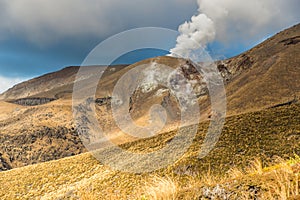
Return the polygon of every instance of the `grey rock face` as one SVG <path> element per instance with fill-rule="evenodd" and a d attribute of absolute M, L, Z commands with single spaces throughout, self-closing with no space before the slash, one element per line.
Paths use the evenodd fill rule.
<path fill-rule="evenodd" d="M 33 106 L 45 104 L 55 100 L 57 99 L 51 98 L 24 98 L 22 99 L 18 99 L 14 101 L 10 102 L 13 103 L 24 106 Z"/>

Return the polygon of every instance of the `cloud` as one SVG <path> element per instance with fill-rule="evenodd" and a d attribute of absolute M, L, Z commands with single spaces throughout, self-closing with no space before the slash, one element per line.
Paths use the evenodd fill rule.
<path fill-rule="evenodd" d="M 199 12 L 207 15 L 215 23 L 216 31 L 216 38 L 218 41 L 227 42 L 255 41 L 260 39 L 267 34 L 280 30 L 299 22 L 300 16 L 298 9 L 300 6 L 299 0 L 253 0 L 249 1 L 233 0 L 198 0 L 199 8 Z"/>
<path fill-rule="evenodd" d="M 196 3 L 190 0 L 186 1 L 180 0 L 151 0 L 132 0 L 128 1 L 114 0 L 45 0 L 2 0 L 0 4 L 0 33 L 7 36 L 14 35 L 25 37 L 31 41 L 40 44 L 48 44 L 72 37 L 96 37 L 100 38 L 107 37 L 111 35 L 131 28 L 147 26 L 160 26 L 170 28 L 175 28 L 181 23 L 188 18 L 191 12 L 196 11 Z"/>
<path fill-rule="evenodd" d="M 192 52 L 200 47 L 206 47 L 207 44 L 215 40 L 219 42 L 228 43 L 233 46 L 234 43 L 240 43 L 249 44 L 261 39 L 265 36 L 291 25 L 298 23 L 300 19 L 299 10 L 294 8 L 299 8 L 300 4 L 299 0 L 253 0 L 249 1 L 233 0 L 198 0 L 198 14 L 192 17 L 190 21 L 179 26 L 180 35 L 177 39 L 176 47 L 170 50 L 173 56 L 180 55 L 188 58 Z"/>
<path fill-rule="evenodd" d="M 8 89 L 19 83 L 23 82 L 24 81 L 29 79 L 27 78 L 28 79 L 24 78 L 11 78 L 0 76 L 0 94 L 4 92 Z"/>

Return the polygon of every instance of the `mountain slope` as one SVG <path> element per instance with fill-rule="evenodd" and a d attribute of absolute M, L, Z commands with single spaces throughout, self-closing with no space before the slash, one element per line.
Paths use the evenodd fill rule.
<path fill-rule="evenodd" d="M 230 73 L 237 71 L 235 76 L 228 84 L 226 88 L 228 103 L 228 107 L 229 111 L 241 112 L 245 112 L 249 110 L 255 110 L 298 99 L 300 94 L 300 39 L 300 26 L 299 24 L 285 31 L 283 31 L 268 39 L 266 41 L 250 50 L 234 58 L 222 62 L 223 66 L 228 68 Z"/>
<path fill-rule="evenodd" d="M 270 171 L 276 170 L 276 166 L 263 173 L 261 167 L 268 165 L 278 157 L 286 159 L 300 153 L 300 127 L 299 123 L 300 117 L 300 104 L 267 109 L 262 111 L 234 116 L 228 118 L 220 139 L 215 149 L 204 159 L 198 159 L 199 150 L 207 128 L 207 123 L 200 124 L 198 133 L 192 146 L 180 160 L 170 167 L 148 174 L 132 174 L 113 170 L 94 159 L 90 153 L 83 154 L 73 157 L 20 168 L 0 173 L 0 180 L 2 184 L 0 190 L 0 198 L 5 199 L 88 199 L 141 199 L 145 192 L 151 194 L 150 190 L 141 190 L 146 186 L 146 182 L 153 180 L 153 176 L 162 178 L 166 176 L 171 177 L 181 183 L 174 188 L 173 192 L 185 199 L 189 199 L 189 195 L 194 194 L 198 197 L 204 196 L 204 189 L 215 191 L 213 187 L 219 188 L 214 183 L 213 177 L 226 177 L 228 170 L 236 168 L 241 169 L 251 164 L 256 159 L 262 160 L 262 165 L 257 166 L 248 177 L 241 177 L 241 172 L 233 171 L 229 173 L 238 177 L 234 179 L 230 178 L 227 183 L 221 182 L 223 188 L 229 188 L 228 191 L 242 191 L 249 192 L 249 198 L 253 200 L 253 188 L 258 191 L 254 194 L 269 193 L 275 194 L 273 190 L 276 182 L 272 181 L 269 189 L 260 184 L 264 179 L 260 182 L 260 176 L 265 172 L 265 177 L 272 179 Z M 172 132 L 120 146 L 125 149 L 134 152 L 151 152 L 162 148 L 173 136 L 176 132 Z M 173 187 L 164 181 L 156 190 L 157 194 L 163 195 Z M 283 183 L 291 186 L 291 182 L 278 178 L 280 174 L 275 172 L 281 187 Z M 295 165 L 295 176 L 299 171 L 299 165 Z M 290 173 L 288 167 L 284 172 Z M 241 194 L 236 194 L 239 198 Z"/>
<path fill-rule="evenodd" d="M 22 166 L 61 158 L 81 153 L 86 151 L 81 143 L 76 131 L 76 127 L 73 121 L 72 104 L 72 96 L 73 84 L 79 67 L 71 67 L 17 85 L 3 94 L 0 103 L 1 112 L 0 117 L 0 159 L 3 165 L 0 169 L 5 170 Z M 280 33 L 241 55 L 224 61 L 216 62 L 226 84 L 228 112 L 229 116 L 246 113 L 286 104 L 294 104 L 298 99 L 300 88 L 300 74 L 299 47 L 300 24 L 295 26 Z M 139 65 L 145 64 L 150 66 L 154 63 L 165 64 L 174 68 L 178 67 L 183 76 L 192 81 L 201 79 L 193 69 L 193 64 L 186 60 L 169 57 L 159 57 L 150 59 L 128 66 L 115 66 L 107 70 L 104 77 L 99 83 L 99 87 L 96 96 L 99 100 L 96 107 L 98 122 L 119 144 L 136 139 L 122 133 L 117 129 L 111 114 L 110 102 L 100 103 L 111 94 L 115 84 L 125 73 Z M 162 105 L 168 112 L 168 116 L 171 120 L 165 130 L 171 130 L 176 128 L 178 120 L 176 99 L 167 91 L 160 93 L 161 87 L 156 87 L 148 92 L 135 91 L 131 103 L 131 113 L 137 124 L 144 125 L 149 118 L 148 112 L 153 103 Z M 211 114 L 206 90 L 197 81 L 195 87 L 201 86 L 199 90 L 199 102 L 203 119 L 207 120 Z M 4 102 L 32 97 L 37 98 L 55 98 L 56 100 L 43 105 L 25 106 Z M 84 78 L 88 78 L 92 75 L 87 73 Z"/>
<path fill-rule="evenodd" d="M 67 67 L 59 71 L 47 74 L 16 85 L 7 91 L 0 95 L 0 99 L 10 100 L 14 100 L 24 98 L 35 97 L 39 97 L 56 98 L 65 97 L 65 94 L 69 99 L 71 96 L 67 94 L 71 94 L 73 89 L 73 85 L 77 74 L 80 67 L 78 66 L 70 66 L 72 67 Z M 108 76 L 115 72 L 117 72 L 127 66 L 125 65 L 118 65 L 110 67 L 116 70 L 108 70 L 105 76 Z M 85 66 L 91 70 L 95 68 L 104 68 L 107 66 Z M 81 78 L 85 79 L 89 78 L 92 74 L 86 74 L 86 76 Z"/>
<path fill-rule="evenodd" d="M 245 112 L 248 110 L 256 110 L 274 105 L 274 104 L 283 103 L 299 96 L 300 84 L 298 80 L 300 75 L 299 71 L 300 35 L 300 25 L 298 24 L 273 36 L 257 46 L 246 52 L 238 56 L 222 61 L 217 62 L 218 68 L 223 76 L 226 84 L 226 88 L 229 112 L 236 113 Z M 76 74 L 79 68 L 77 67 L 69 67 L 60 71 L 45 75 L 17 85 L 1 95 L 0 99 L 16 99 L 32 97 L 39 97 L 58 98 L 62 97 L 70 99 Z M 154 59 L 150 59 L 140 62 L 128 67 L 124 66 L 114 66 L 114 72 L 107 71 L 107 77 L 99 83 L 98 97 L 102 97 L 112 93 L 113 86 L 121 76 L 134 67 L 145 64 L 150 65 L 155 62 L 169 66 L 173 68 L 181 67 L 188 64 L 181 59 L 177 59 L 168 57 L 159 57 Z M 105 87 L 106 94 L 100 89 Z"/>
<path fill-rule="evenodd" d="M 60 71 L 44 75 L 28 81 L 18 84 L 2 94 L 0 97 L 0 99 L 17 99 L 30 97 L 38 94 L 42 92 L 43 91 L 48 91 L 52 89 L 71 82 L 74 80 L 79 68 L 77 67 L 70 67 L 63 69 Z"/>

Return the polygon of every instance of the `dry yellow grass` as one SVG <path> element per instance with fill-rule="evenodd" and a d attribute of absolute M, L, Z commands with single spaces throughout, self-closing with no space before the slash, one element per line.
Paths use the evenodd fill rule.
<path fill-rule="evenodd" d="M 80 199 L 84 200 L 107 199 L 122 199 L 161 200 L 209 198 L 221 198 L 226 196 L 226 199 L 252 199 L 255 197 L 262 199 L 279 200 L 287 200 L 299 196 L 299 189 L 300 158 L 297 156 L 293 159 L 286 161 L 267 167 L 261 167 L 262 165 L 255 160 L 255 164 L 243 170 L 230 170 L 226 176 L 218 176 L 208 173 L 204 176 L 179 176 L 167 170 L 150 174 L 130 174 L 114 171 L 100 164 L 89 154 L 83 154 L 78 156 L 21 168 L 0 173 L 0 180 L 1 184 L 0 195 L 1 199 Z"/>
<path fill-rule="evenodd" d="M 246 170 L 231 169 L 225 177 L 216 177 L 208 174 L 197 179 L 198 178 L 188 177 L 189 186 L 183 185 L 180 179 L 176 178 L 166 177 L 164 178 L 157 176 L 148 181 L 143 189 L 145 195 L 142 197 L 145 199 L 165 200 L 182 199 L 244 199 L 253 199 L 257 198 L 259 199 L 278 200 L 299 199 L 300 181 L 299 174 L 300 176 L 300 159 L 297 155 L 296 157 L 287 161 L 282 161 L 278 164 L 267 167 L 262 167 L 262 163 L 256 159 Z"/>
<path fill-rule="evenodd" d="M 8 118 L 16 109 L 20 109 L 22 107 L 14 104 L 11 104 L 6 102 L 0 101 L 0 109 L 1 111 L 0 116 L 0 120 L 2 120 Z"/>
<path fill-rule="evenodd" d="M 253 199 L 253 195 L 259 195 L 268 199 L 286 199 L 299 195 L 299 156 L 287 162 L 280 160 L 275 164 L 270 165 L 270 156 L 259 153 L 263 151 L 271 155 L 278 155 L 286 158 L 299 150 L 298 132 L 299 128 L 299 104 L 294 105 L 228 118 L 221 138 L 215 149 L 205 159 L 197 160 L 200 142 L 203 141 L 202 133 L 206 130 L 207 124 L 201 124 L 195 142 L 184 156 L 172 166 L 149 174 L 133 174 L 115 171 L 101 164 L 88 153 L 72 157 L 11 170 L 0 173 L 0 199 L 194 199 L 204 196 L 220 195 L 233 199 L 240 197 L 244 199 Z M 156 137 L 121 145 L 125 149 L 135 152 L 150 152 L 162 148 L 175 134 L 171 132 Z M 250 160 L 254 160 L 246 169 L 245 167 Z M 255 156 L 261 158 L 254 161 Z M 239 143 L 232 143 L 238 139 Z"/>
<path fill-rule="evenodd" d="M 148 185 L 145 187 L 143 192 L 146 193 L 141 197 L 148 199 L 148 198 L 156 200 L 172 200 L 176 199 L 177 196 L 179 191 L 178 186 L 178 184 L 169 177 L 164 178 L 156 176 L 149 180 L 149 181 Z"/>

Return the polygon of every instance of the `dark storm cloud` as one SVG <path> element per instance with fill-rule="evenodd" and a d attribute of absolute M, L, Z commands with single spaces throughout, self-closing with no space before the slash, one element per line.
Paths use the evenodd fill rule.
<path fill-rule="evenodd" d="M 34 76 L 51 71 L 56 70 L 68 65 L 80 65 L 87 54 L 98 44 L 105 39 L 115 34 L 132 28 L 148 26 L 158 26 L 171 28 L 176 30 L 178 25 L 189 18 L 197 9 L 196 2 L 189 0 L 167 0 L 163 1 L 157 0 L 132 0 L 128 1 L 112 0 L 44 0 L 0 0 L 0 75 L 5 76 Z"/>
<path fill-rule="evenodd" d="M 59 69 L 69 65 L 80 65 L 89 52 L 103 40 L 119 32 L 134 28 L 152 26 L 168 28 L 176 30 L 179 25 L 190 19 L 192 15 L 197 14 L 197 0 L 80 0 L 0 0 L 0 84 L 6 87 L 27 77 L 31 77 Z M 256 30 L 254 34 L 261 38 L 274 33 L 299 21 L 299 0 L 275 0 L 271 9 L 255 8 L 250 1 L 245 1 L 243 9 L 236 9 L 235 0 L 203 0 L 205 3 L 199 11 L 204 12 L 210 17 L 219 20 L 218 31 L 216 39 L 218 44 L 229 37 L 234 37 L 233 41 L 239 42 L 229 43 L 226 50 L 228 56 L 238 53 L 235 49 L 244 50 L 240 43 L 249 43 L 248 38 L 237 32 L 235 28 L 242 25 L 239 19 L 244 17 L 246 12 L 253 13 L 251 21 L 259 26 L 253 26 L 252 30 Z M 273 11 L 278 17 L 262 29 L 259 25 L 266 16 L 272 18 Z M 220 9 L 230 5 L 227 10 L 232 13 L 222 19 L 223 10 L 215 8 L 218 4 Z M 211 52 L 218 51 L 225 46 L 212 44 Z M 177 44 L 173 37 L 170 41 L 166 41 L 167 47 Z M 250 27 L 245 22 L 245 28 Z M 260 0 L 263 1 L 274 2 L 270 0 Z M 234 38 L 243 38 L 238 41 Z M 108 48 L 107 54 L 111 53 Z M 232 11 L 241 11 L 236 13 Z"/>
<path fill-rule="evenodd" d="M 130 28 L 145 26 L 158 26 L 176 29 L 179 24 L 190 17 L 197 9 L 196 2 L 189 0 L 150 0 L 132 0 L 128 1 L 114 0 L 45 0 L 2 0 L 0 9 L 1 13 L 0 26 L 0 31 L 3 38 L 15 35 L 25 38 L 39 45 L 49 45 L 54 43 L 58 43 L 62 40 L 67 38 L 90 37 L 103 38 Z"/>

